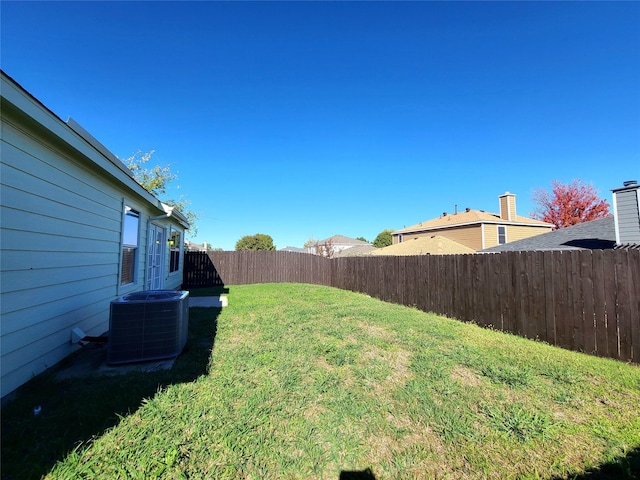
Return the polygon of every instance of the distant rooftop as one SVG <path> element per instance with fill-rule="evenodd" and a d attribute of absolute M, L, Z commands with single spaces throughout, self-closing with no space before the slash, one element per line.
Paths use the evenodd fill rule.
<path fill-rule="evenodd" d="M 615 234 L 614 216 L 590 221 L 546 233 L 481 250 L 480 253 L 487 253 L 507 251 L 558 250 L 610 249 L 614 248 L 616 239 Z"/>

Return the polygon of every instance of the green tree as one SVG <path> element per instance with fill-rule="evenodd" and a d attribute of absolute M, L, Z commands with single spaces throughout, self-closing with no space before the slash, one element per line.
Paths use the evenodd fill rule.
<path fill-rule="evenodd" d="M 381 248 L 392 245 L 392 237 L 393 229 L 385 229 L 377 235 L 373 243 L 373 247 Z"/>
<path fill-rule="evenodd" d="M 268 235 L 257 233 L 259 234 L 245 236 L 238 240 L 235 246 L 235 251 L 246 250 L 254 250 L 271 251 L 275 250 L 275 248 L 272 237 Z"/>
<path fill-rule="evenodd" d="M 363 237 L 357 237 L 356 239 L 364 242 L 369 243 L 368 240 L 367 240 Z"/>
<path fill-rule="evenodd" d="M 195 237 L 198 232 L 196 222 L 198 219 L 198 215 L 186 207 L 191 203 L 184 198 L 177 200 L 167 197 L 167 188 L 169 184 L 177 179 L 178 175 L 172 172 L 169 165 L 161 166 L 157 164 L 152 167 L 147 166 L 155 151 L 144 153 L 140 150 L 129 157 L 123 160 L 125 164 L 133 174 L 135 180 L 149 192 L 166 204 L 174 207 L 182 213 L 187 219 L 190 225 L 188 232 L 188 237 Z"/>
<path fill-rule="evenodd" d="M 307 249 L 313 247 L 314 247 L 320 242 L 312 237 L 311 237 L 304 243 L 303 247 Z"/>

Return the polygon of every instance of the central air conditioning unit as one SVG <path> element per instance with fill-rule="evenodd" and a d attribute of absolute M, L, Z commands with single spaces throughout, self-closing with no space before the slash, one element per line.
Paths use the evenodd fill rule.
<path fill-rule="evenodd" d="M 112 301 L 110 307 L 110 319 L 107 358 L 107 364 L 121 364 L 171 358 L 180 354 L 185 346 L 188 334 L 188 320 L 189 314 L 188 301 L 189 291 L 154 290 L 137 292 L 122 296 Z"/>

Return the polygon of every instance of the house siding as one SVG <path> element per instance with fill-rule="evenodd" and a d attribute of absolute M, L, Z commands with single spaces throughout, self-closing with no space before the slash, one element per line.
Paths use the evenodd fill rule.
<path fill-rule="evenodd" d="M 498 244 L 498 224 L 483 224 L 484 234 L 484 247 L 481 248 L 486 248 L 494 246 Z M 509 234 L 507 231 L 507 240 L 509 240 Z M 480 250 L 481 249 L 475 249 Z"/>
<path fill-rule="evenodd" d="M 617 243 L 621 244 L 634 243 L 640 243 L 640 215 L 639 210 L 640 208 L 639 201 L 640 190 L 636 188 L 632 190 L 619 191 L 614 194 L 614 198 L 616 213 L 616 227 Z"/>
<path fill-rule="evenodd" d="M 0 181 L 2 193 L 0 246 L 1 250 L 0 269 L 2 273 L 1 332 L 2 395 L 14 389 L 27 379 L 56 363 L 77 348 L 70 343 L 71 328 L 78 327 L 90 335 L 99 335 L 108 330 L 109 303 L 117 294 L 122 202 L 122 195 L 107 183 L 97 183 L 94 174 L 66 158 L 64 154 L 48 145 L 36 141 L 33 134 L 9 123 L 5 117 L 2 127 L 2 159 Z"/>
<path fill-rule="evenodd" d="M 498 226 L 503 225 L 507 227 L 507 242 L 511 242 L 517 240 L 527 238 L 550 231 L 550 227 L 545 226 L 539 227 L 511 225 L 506 221 L 503 223 L 479 223 L 471 225 L 457 227 L 453 226 L 439 229 L 431 229 L 426 232 L 406 233 L 402 233 L 404 241 L 420 237 L 439 235 L 443 236 L 462 244 L 477 251 L 486 248 L 494 247 L 498 245 Z M 393 237 L 393 244 L 398 243 L 398 234 Z"/>
<path fill-rule="evenodd" d="M 0 149 L 0 188 L 2 192 L 0 207 L 0 270 L 1 274 L 0 335 L 1 397 L 6 395 L 35 375 L 56 363 L 77 349 L 71 342 L 71 330 L 77 326 L 88 335 L 99 335 L 108 331 L 110 302 L 117 296 L 144 288 L 147 226 L 149 217 L 164 213 L 155 205 L 150 204 L 141 187 L 139 192 L 129 188 L 114 178 L 113 172 L 106 172 L 46 127 L 14 108 L 3 108 Z M 119 286 L 123 215 L 125 203 L 140 212 L 139 247 L 135 284 Z M 168 276 L 168 250 L 165 256 L 165 288 L 177 288 L 181 285 L 182 269 Z M 159 220 L 165 229 L 173 223 L 168 220 Z M 78 139 L 78 148 L 86 148 L 86 144 Z M 40 108 L 37 114 L 53 116 Z"/>

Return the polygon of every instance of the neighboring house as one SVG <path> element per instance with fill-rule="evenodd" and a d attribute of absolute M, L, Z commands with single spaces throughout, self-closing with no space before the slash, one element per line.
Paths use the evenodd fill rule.
<path fill-rule="evenodd" d="M 1 393 L 3 397 L 31 378 L 78 349 L 71 331 L 76 328 L 91 336 L 101 335 L 109 329 L 110 302 L 119 296 L 144 289 L 175 289 L 181 287 L 183 274 L 182 241 L 188 222 L 182 214 L 161 202 L 137 183 L 126 166 L 73 120 L 63 121 L 1 70 L 0 207 L 0 244 L 1 300 L 0 305 Z"/>
<path fill-rule="evenodd" d="M 198 244 L 185 239 L 184 244 L 184 250 L 187 251 L 196 251 L 204 252 L 208 251 L 208 245 L 206 241 L 202 244 Z"/>
<path fill-rule="evenodd" d="M 314 245 L 307 247 L 307 252 L 312 254 L 321 255 L 329 257 L 333 257 L 343 250 L 357 246 L 367 245 L 371 245 L 370 243 L 344 236 L 340 235 L 336 235 L 316 242 Z"/>
<path fill-rule="evenodd" d="M 348 248 L 342 250 L 334 254 L 333 258 L 363 256 L 369 255 L 372 251 L 378 250 L 373 245 L 369 244 L 363 245 L 358 245 Z"/>
<path fill-rule="evenodd" d="M 424 255 L 428 254 L 437 255 L 466 254 L 474 254 L 475 250 L 448 238 L 440 235 L 434 235 L 430 236 L 421 236 L 369 252 L 372 255 Z"/>
<path fill-rule="evenodd" d="M 613 217 L 607 217 L 559 229 L 540 235 L 481 250 L 480 253 L 490 253 L 508 251 L 542 251 L 559 250 L 610 249 L 615 247 L 615 226 Z"/>
<path fill-rule="evenodd" d="M 285 251 L 301 253 L 308 253 L 307 249 L 299 247 L 286 246 L 282 248 L 281 247 L 280 251 Z"/>
<path fill-rule="evenodd" d="M 634 181 L 625 182 L 623 187 L 612 190 L 613 196 L 614 216 L 594 220 L 559 229 L 545 234 L 481 250 L 481 253 L 490 253 L 506 251 L 538 251 L 561 250 L 587 250 L 619 248 L 625 246 L 635 246 L 640 245 L 640 186 Z"/>
<path fill-rule="evenodd" d="M 516 208 L 515 194 L 507 192 L 499 197 L 500 209 L 500 214 L 490 213 L 480 210 L 473 210 L 468 208 L 463 212 L 450 214 L 444 213 L 440 217 L 408 227 L 394 231 L 391 236 L 394 245 L 410 239 L 439 235 L 455 241 L 476 251 L 545 233 L 552 230 L 552 224 L 517 215 Z"/>

